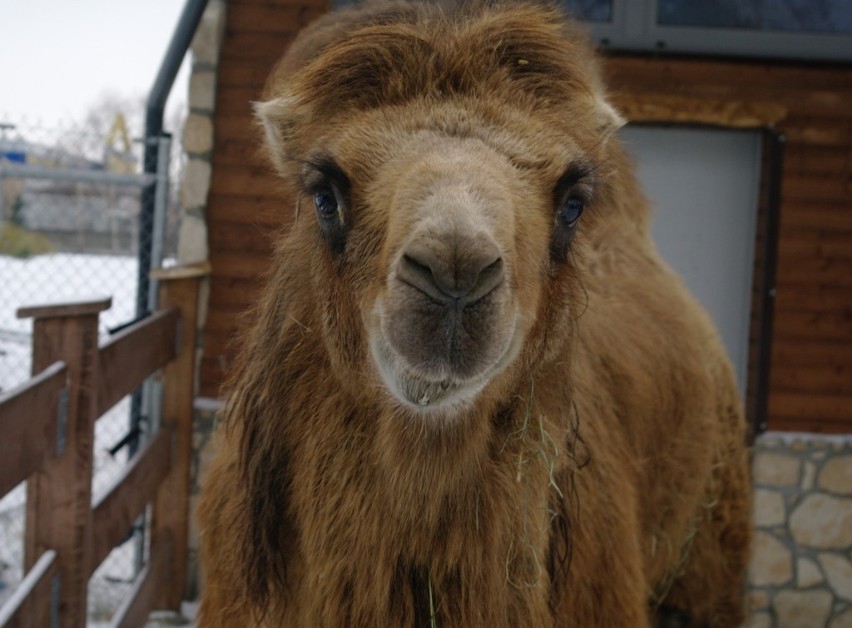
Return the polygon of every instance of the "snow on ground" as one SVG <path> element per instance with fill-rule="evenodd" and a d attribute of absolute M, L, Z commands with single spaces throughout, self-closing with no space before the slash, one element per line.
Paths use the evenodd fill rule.
<path fill-rule="evenodd" d="M 16 311 L 19 307 L 110 296 L 113 300 L 111 308 L 100 315 L 100 334 L 105 337 L 109 329 L 134 319 L 137 264 L 136 258 L 124 256 L 58 253 L 23 259 L 0 256 L 0 393 L 9 391 L 26 380 L 30 374 L 32 321 L 16 319 Z M 7 599 L 21 578 L 22 540 L 24 525 L 25 489 L 22 484 L 0 500 L 0 604 Z M 117 548 L 95 573 L 90 582 L 90 619 L 96 621 L 111 614 L 129 589 L 134 573 L 134 545 L 131 541 Z M 126 462 L 125 449 L 113 458 L 107 450 L 127 432 L 129 417 L 129 399 L 124 399 L 98 421 L 96 425 L 93 495 L 95 499 L 105 491 Z"/>

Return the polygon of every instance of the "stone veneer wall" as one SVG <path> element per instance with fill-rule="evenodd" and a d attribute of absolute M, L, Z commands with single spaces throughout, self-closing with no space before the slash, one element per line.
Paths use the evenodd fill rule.
<path fill-rule="evenodd" d="M 187 158 L 179 192 L 180 222 L 178 237 L 178 260 L 182 265 L 208 261 L 209 253 L 205 213 L 211 178 L 211 163 L 214 140 L 213 116 L 215 107 L 216 83 L 220 49 L 225 23 L 225 0 L 210 0 L 191 44 L 192 62 L 188 99 L 189 113 L 185 123 L 183 138 L 183 148 Z"/>
<path fill-rule="evenodd" d="M 187 159 L 179 190 L 180 220 L 177 255 L 179 264 L 191 264 L 209 260 L 208 232 L 205 213 L 211 180 L 211 165 L 214 143 L 214 129 L 213 120 L 220 49 L 225 25 L 225 0 L 210 0 L 191 44 L 192 62 L 188 99 L 189 113 L 184 127 L 183 144 Z M 198 567 L 198 532 L 195 514 L 197 502 L 201 462 L 219 404 L 216 400 L 197 399 L 193 439 L 192 481 L 190 501 L 190 517 L 189 563 L 187 589 L 189 599 L 197 598 L 200 589 Z M 198 324 L 202 330 L 207 317 L 209 286 L 206 282 L 201 288 Z M 197 359 L 200 363 L 201 351 L 199 347 Z M 199 334 L 199 344 L 204 334 Z"/>
<path fill-rule="evenodd" d="M 852 436 L 825 436 L 806 434 L 766 433 L 757 439 L 754 449 L 753 467 L 755 532 L 748 598 L 751 614 L 749 628 L 852 628 Z"/>

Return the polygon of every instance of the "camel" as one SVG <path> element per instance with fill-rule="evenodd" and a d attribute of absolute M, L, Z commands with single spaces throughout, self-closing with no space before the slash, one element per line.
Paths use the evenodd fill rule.
<path fill-rule="evenodd" d="M 300 34 L 271 75 L 256 114 L 266 153 L 296 217 L 278 242 L 263 292 L 247 319 L 217 436 L 218 451 L 203 488 L 200 515 L 205 583 L 200 610 L 200 626 L 638 627 L 659 625 L 736 626 L 744 619 L 744 577 L 750 542 L 750 494 L 744 419 L 731 367 L 709 318 L 659 256 L 649 234 L 649 207 L 616 132 L 625 122 L 607 99 L 594 53 L 576 25 L 555 7 L 523 2 L 441 4 L 378 2 L 327 14 Z"/>

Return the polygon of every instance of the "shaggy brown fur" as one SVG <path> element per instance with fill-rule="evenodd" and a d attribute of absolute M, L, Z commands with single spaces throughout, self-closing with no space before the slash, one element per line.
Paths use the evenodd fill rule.
<path fill-rule="evenodd" d="M 379 4 L 326 17 L 302 34 L 270 80 L 266 102 L 258 106 L 272 163 L 299 199 L 296 223 L 280 244 L 265 294 L 245 335 L 212 470 L 206 480 L 200 513 L 206 583 L 201 610 L 201 626 L 522 626 L 637 627 L 685 616 L 696 626 L 736 626 L 743 618 L 743 576 L 749 545 L 749 494 L 743 420 L 729 364 L 708 318 L 658 256 L 649 236 L 647 205 L 614 132 L 621 122 L 604 98 L 593 55 L 559 11 L 527 3 L 443 8 L 428 4 Z"/>

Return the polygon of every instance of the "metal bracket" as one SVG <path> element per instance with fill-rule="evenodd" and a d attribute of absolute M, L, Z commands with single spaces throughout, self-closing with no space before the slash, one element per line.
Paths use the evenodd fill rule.
<path fill-rule="evenodd" d="M 59 392 L 57 416 L 56 454 L 61 455 L 64 451 L 66 446 L 67 438 L 68 406 L 69 393 L 67 388 L 62 388 Z"/>
<path fill-rule="evenodd" d="M 50 616 L 50 628 L 59 628 L 60 622 L 59 623 L 60 595 L 60 589 L 61 585 L 60 578 L 58 574 L 53 577 L 51 584 Z"/>

